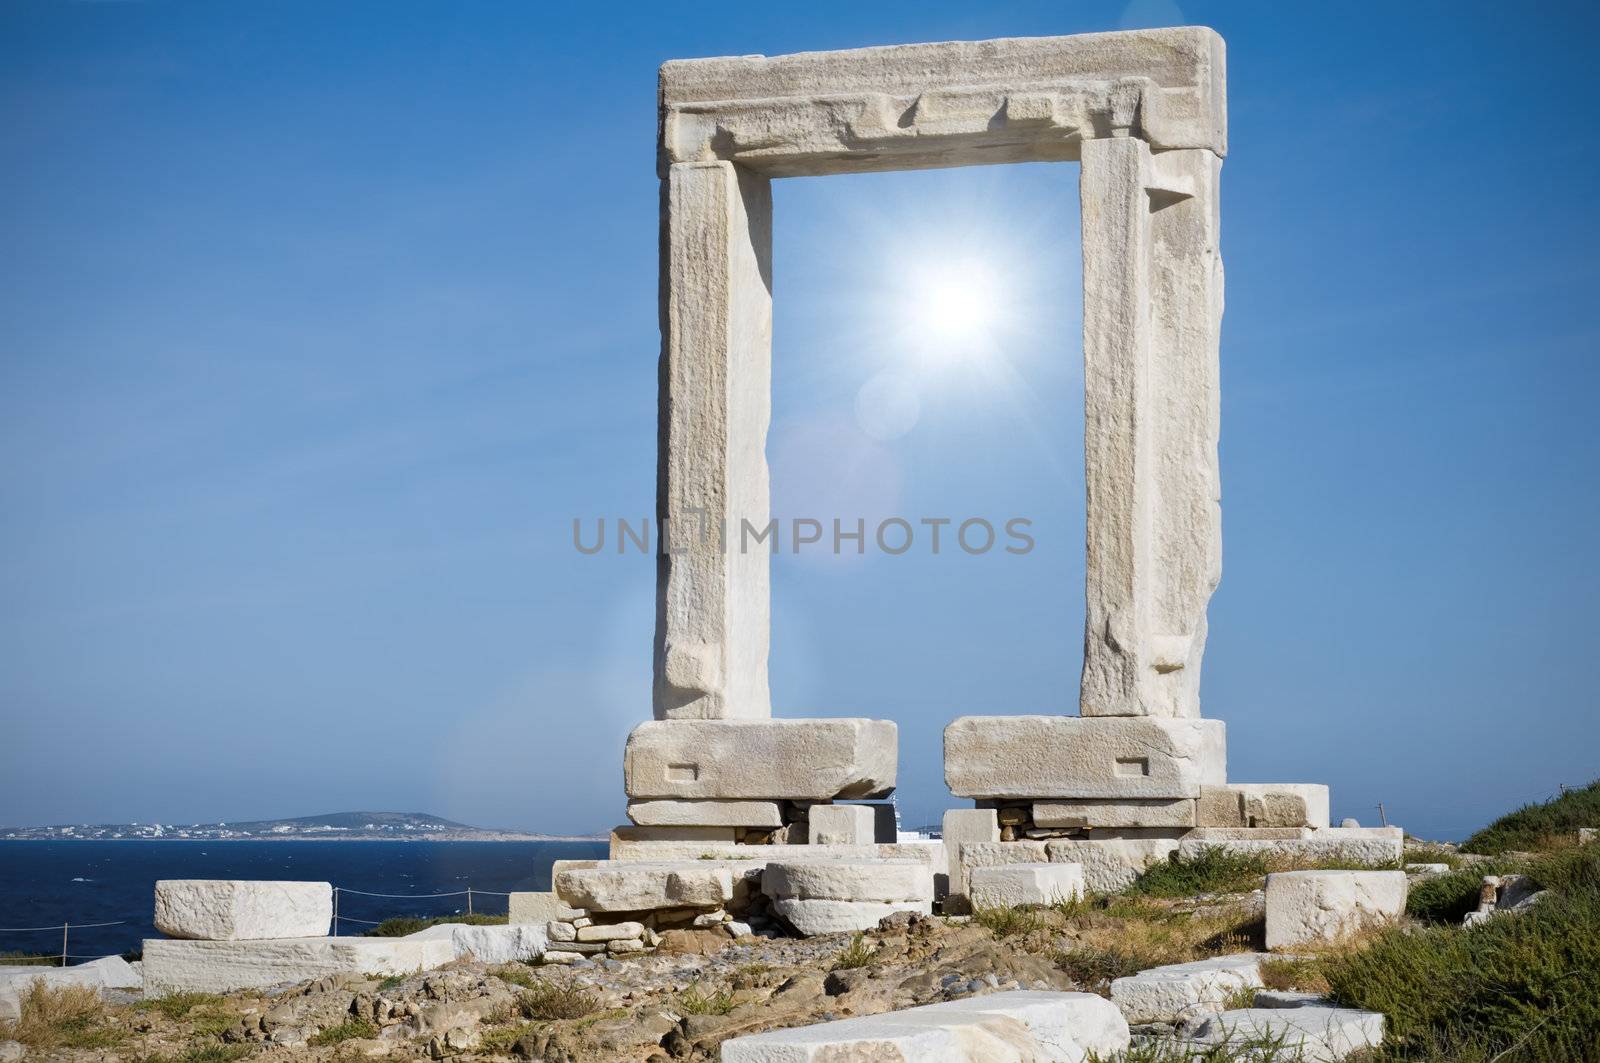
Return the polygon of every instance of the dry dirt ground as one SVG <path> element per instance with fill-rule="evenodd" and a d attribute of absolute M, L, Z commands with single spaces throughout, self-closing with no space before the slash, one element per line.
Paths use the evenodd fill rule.
<path fill-rule="evenodd" d="M 1105 991 L 1110 979 L 1154 965 L 1259 947 L 1261 898 L 1256 894 L 1177 901 L 1119 898 L 1035 911 L 1000 910 L 968 920 L 898 914 L 868 933 L 800 939 L 729 938 L 723 929 L 669 932 L 657 954 L 563 967 L 461 963 L 404 979 L 329 978 L 276 991 L 114 1004 L 68 1028 L 51 1046 L 49 1034 L 36 1040 L 25 1058 L 176 1063 L 218 1063 L 255 1057 L 282 1061 L 442 1058 L 500 1058 L 575 1061 L 712 1060 L 726 1038 L 771 1028 L 802 1025 L 1016 988 Z"/>

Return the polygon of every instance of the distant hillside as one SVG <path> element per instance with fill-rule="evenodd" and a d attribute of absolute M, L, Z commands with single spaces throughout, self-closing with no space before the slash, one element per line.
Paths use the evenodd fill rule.
<path fill-rule="evenodd" d="M 193 840 L 351 840 L 494 841 L 559 840 L 572 837 L 475 827 L 428 814 L 358 811 L 278 819 L 190 824 L 87 824 L 0 828 L 0 840 L 126 840 L 149 839 Z"/>
<path fill-rule="evenodd" d="M 1504 816 L 1470 836 L 1460 847 L 1466 852 L 1493 855 L 1515 850 L 1534 851 L 1550 847 L 1554 839 L 1569 843 L 1578 828 L 1600 827 L 1600 779 L 1581 788 L 1568 790 L 1545 802 L 1528 805 Z"/>

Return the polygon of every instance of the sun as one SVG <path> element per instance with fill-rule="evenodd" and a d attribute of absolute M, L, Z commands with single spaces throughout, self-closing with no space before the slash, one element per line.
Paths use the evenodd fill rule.
<path fill-rule="evenodd" d="M 979 258 L 964 258 L 919 263 L 907 270 L 901 310 L 907 336 L 923 358 L 936 361 L 964 360 L 993 352 L 1004 313 L 1004 290 L 992 265 Z"/>

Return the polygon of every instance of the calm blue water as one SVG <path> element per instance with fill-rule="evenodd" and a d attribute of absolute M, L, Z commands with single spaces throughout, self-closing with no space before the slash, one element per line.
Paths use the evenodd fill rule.
<path fill-rule="evenodd" d="M 0 951 L 60 952 L 62 922 L 93 923 L 126 920 L 126 925 L 70 931 L 69 953 L 90 957 L 136 949 L 143 938 L 159 936 L 152 925 L 154 882 L 164 878 L 220 878 L 329 881 L 343 890 L 405 895 L 397 898 L 365 897 L 342 892 L 339 896 L 340 934 L 360 934 L 372 923 L 396 915 L 441 915 L 465 911 L 467 897 L 424 898 L 415 895 L 466 890 L 503 892 L 550 889 L 550 865 L 555 859 L 605 857 L 604 842 L 375 842 L 0 841 L 0 928 L 55 926 L 51 931 L 22 933 L 0 932 Z M 474 893 L 473 910 L 504 913 L 506 897 Z"/>

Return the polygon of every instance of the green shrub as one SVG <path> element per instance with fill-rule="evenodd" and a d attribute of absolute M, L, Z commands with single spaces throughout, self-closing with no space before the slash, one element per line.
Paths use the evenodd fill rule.
<path fill-rule="evenodd" d="M 17 952 L 0 952 L 0 966 L 59 966 L 61 961 L 59 954 L 55 955 Z"/>
<path fill-rule="evenodd" d="M 1466 852 L 1493 855 L 1511 851 L 1534 851 L 1572 843 L 1579 827 L 1600 827 L 1600 779 L 1580 789 L 1570 790 L 1548 801 L 1528 805 L 1504 816 L 1469 837 L 1460 847 Z"/>
<path fill-rule="evenodd" d="M 1482 878 L 1487 872 L 1479 870 L 1458 870 L 1446 874 L 1430 876 L 1412 884 L 1407 897 L 1406 908 L 1408 914 L 1420 920 L 1435 923 L 1459 924 L 1467 913 L 1475 909 L 1478 902 Z"/>
<path fill-rule="evenodd" d="M 338 1025 L 321 1030 L 309 1040 L 309 1044 L 316 1046 L 327 1046 L 336 1045 L 348 1040 L 363 1038 L 374 1038 L 379 1034 L 376 1026 L 369 1021 L 361 1018 L 353 1018 Z"/>
<path fill-rule="evenodd" d="M 1527 912 L 1494 918 L 1470 930 L 1442 926 L 1409 933 L 1397 928 L 1377 936 L 1366 949 L 1326 958 L 1320 967 L 1340 1005 L 1382 1011 L 1389 1019 L 1388 1059 L 1472 1059 L 1487 1054 L 1504 1063 L 1598 1063 L 1600 1056 L 1600 910 L 1600 888 L 1588 887 L 1566 894 L 1554 894 Z M 1582 883 L 1593 866 L 1560 865 L 1551 876 L 1566 872 Z"/>
<path fill-rule="evenodd" d="M 1164 965 L 1170 958 L 1137 951 L 1116 948 L 1108 949 L 1078 946 L 1058 951 L 1053 957 L 1055 964 L 1084 989 L 1095 991 L 1106 988 L 1115 979 L 1136 974 L 1143 970 Z"/>
<path fill-rule="evenodd" d="M 396 917 L 385 920 L 366 932 L 365 936 L 384 937 L 402 937 L 436 925 L 447 924 L 492 925 L 505 925 L 509 916 L 474 913 L 427 918 L 411 917 Z"/>
<path fill-rule="evenodd" d="M 1203 893 L 1230 893 L 1245 892 L 1261 887 L 1265 876 L 1271 869 L 1266 854 L 1245 854 L 1229 852 L 1221 848 L 1207 848 L 1194 859 L 1170 861 L 1153 865 L 1123 892 L 1131 895 L 1157 897 L 1185 897 Z"/>

